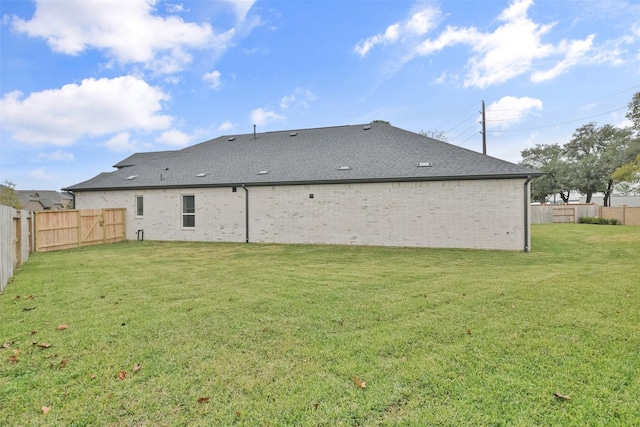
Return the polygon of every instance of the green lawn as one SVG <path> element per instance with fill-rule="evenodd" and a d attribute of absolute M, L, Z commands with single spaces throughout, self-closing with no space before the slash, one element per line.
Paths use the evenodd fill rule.
<path fill-rule="evenodd" d="M 32 255 L 0 296 L 0 378 L 0 425 L 225 426 L 347 426 L 498 425 L 583 426 L 640 425 L 640 227 L 581 225 L 542 225 L 532 227 L 532 253 L 491 251 L 287 245 L 131 242 Z M 353 376 L 367 384 L 359 388 Z"/>

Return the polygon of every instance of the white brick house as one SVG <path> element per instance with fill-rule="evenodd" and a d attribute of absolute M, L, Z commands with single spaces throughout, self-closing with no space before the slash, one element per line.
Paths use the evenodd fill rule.
<path fill-rule="evenodd" d="M 74 193 L 77 208 L 123 207 L 127 209 L 127 239 L 136 239 L 144 229 L 144 239 L 159 240 L 341 244 L 529 250 L 529 181 L 540 172 L 438 141 L 382 123 L 227 136 L 175 151 L 136 154 L 115 165 L 118 169 L 65 189 Z"/>

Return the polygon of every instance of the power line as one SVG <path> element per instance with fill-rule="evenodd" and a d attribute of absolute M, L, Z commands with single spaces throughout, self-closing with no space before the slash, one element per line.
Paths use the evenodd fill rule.
<path fill-rule="evenodd" d="M 553 127 L 576 122 L 587 120 L 592 118 L 601 116 L 627 108 L 627 106 L 625 106 L 598 114 L 578 119 L 557 123 L 555 124 L 536 127 L 519 129 L 511 129 L 490 131 L 487 132 L 499 133 L 506 132 L 510 132 L 527 131 L 540 129 Z"/>

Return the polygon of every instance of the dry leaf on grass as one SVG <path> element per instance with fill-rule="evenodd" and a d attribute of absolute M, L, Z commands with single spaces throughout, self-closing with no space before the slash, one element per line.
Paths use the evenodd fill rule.
<path fill-rule="evenodd" d="M 124 380 L 126 377 L 126 371 L 119 371 L 118 375 L 118 379 L 120 380 Z"/>
<path fill-rule="evenodd" d="M 95 374 L 91 374 L 90 379 L 93 380 L 97 378 L 97 375 Z"/>
<path fill-rule="evenodd" d="M 2 348 L 7 349 L 8 349 L 12 346 L 11 345 L 10 343 L 3 343 L 2 346 Z"/>
<path fill-rule="evenodd" d="M 570 399 L 570 396 L 568 395 L 564 395 L 558 392 L 557 391 L 554 395 L 557 399 L 568 400 Z"/>
<path fill-rule="evenodd" d="M 45 342 L 37 344 L 39 346 L 37 347 L 46 348 L 50 348 L 51 346 L 51 344 L 49 343 L 43 343 Z"/>
<path fill-rule="evenodd" d="M 68 359 L 64 359 L 60 362 L 59 367 L 60 368 L 65 368 L 68 364 L 69 360 Z"/>
<path fill-rule="evenodd" d="M 210 397 L 202 397 L 197 400 L 199 404 L 200 403 L 208 403 L 210 401 Z"/>
<path fill-rule="evenodd" d="M 139 364 L 137 364 L 133 369 L 134 372 L 136 372 L 140 370 L 141 369 L 141 365 Z"/>
<path fill-rule="evenodd" d="M 46 406 L 42 406 L 41 409 L 42 413 L 45 414 L 49 413 L 51 411 L 51 407 Z"/>
<path fill-rule="evenodd" d="M 57 330 L 64 330 L 68 328 L 69 326 L 66 324 L 61 324 L 57 326 Z"/>
<path fill-rule="evenodd" d="M 353 380 L 357 387 L 362 388 L 366 388 L 366 382 L 360 380 L 357 376 L 353 376 Z"/>
<path fill-rule="evenodd" d="M 17 356 L 13 355 L 9 357 L 9 361 L 13 363 L 17 363 L 18 361 Z"/>

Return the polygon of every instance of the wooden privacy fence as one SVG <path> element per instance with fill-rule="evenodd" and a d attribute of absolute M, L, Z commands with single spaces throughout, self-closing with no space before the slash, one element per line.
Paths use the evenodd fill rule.
<path fill-rule="evenodd" d="M 107 209 L 92 209 L 76 210 L 44 211 L 34 212 L 35 234 L 35 252 L 58 250 L 97 244 L 125 241 L 125 208 L 109 208 Z"/>
<path fill-rule="evenodd" d="M 567 205 L 531 205 L 531 223 L 536 224 L 559 223 L 577 223 L 581 217 L 600 217 L 610 219 L 617 219 L 619 224 L 640 226 L 640 207 L 630 207 L 626 206 L 616 207 L 604 207 L 593 204 L 571 204 Z"/>
<path fill-rule="evenodd" d="M 31 219 L 28 211 L 19 210 L 6 206 L 0 205 L 0 292 L 4 289 L 15 270 L 17 268 L 28 260 L 31 249 L 30 229 Z"/>

